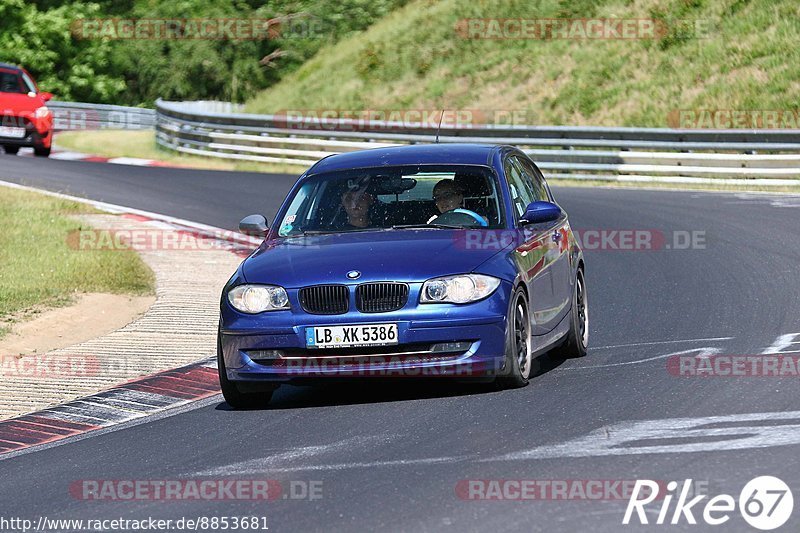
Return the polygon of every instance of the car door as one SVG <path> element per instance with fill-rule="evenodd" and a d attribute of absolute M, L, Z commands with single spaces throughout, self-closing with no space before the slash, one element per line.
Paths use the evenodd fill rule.
<path fill-rule="evenodd" d="M 547 314 L 552 313 L 553 319 L 548 322 L 554 328 L 569 311 L 573 292 L 572 283 L 572 271 L 570 263 L 568 237 L 569 231 L 567 215 L 563 213 L 562 218 L 540 229 L 552 236 L 549 242 L 548 265 L 553 294 L 552 309 L 548 310 Z M 517 160 L 522 168 L 524 178 L 529 179 L 533 184 L 538 199 L 546 201 L 553 201 L 542 174 L 533 162 L 526 157 L 518 156 Z"/>
<path fill-rule="evenodd" d="M 517 156 L 511 155 L 505 158 L 504 169 L 512 202 L 513 217 L 520 236 L 519 243 L 513 253 L 514 260 L 528 291 L 533 335 L 547 334 L 555 326 L 553 313 L 557 306 L 551 270 L 548 265 L 552 260 L 552 233 L 539 225 L 520 226 L 519 221 L 529 203 L 542 199 L 531 181 L 525 174 Z"/>

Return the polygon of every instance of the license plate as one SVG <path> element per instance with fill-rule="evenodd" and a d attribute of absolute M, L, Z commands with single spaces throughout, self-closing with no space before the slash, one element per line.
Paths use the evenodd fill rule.
<path fill-rule="evenodd" d="M 0 137 L 15 138 L 24 138 L 26 134 L 25 128 L 20 128 L 4 126 L 0 126 Z"/>
<path fill-rule="evenodd" d="M 398 333 L 397 324 L 365 324 L 363 325 L 323 326 L 306 328 L 306 348 L 335 348 L 369 346 L 398 344 Z"/>

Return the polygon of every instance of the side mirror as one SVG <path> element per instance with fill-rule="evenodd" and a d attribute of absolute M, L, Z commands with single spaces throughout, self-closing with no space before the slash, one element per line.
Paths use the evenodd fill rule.
<path fill-rule="evenodd" d="M 537 201 L 529 204 L 519 222 L 522 225 L 549 222 L 557 220 L 562 216 L 562 211 L 560 207 L 553 203 L 545 201 Z"/>
<path fill-rule="evenodd" d="M 54 95 L 52 93 L 48 92 L 40 92 L 39 94 L 42 99 L 46 102 L 51 100 L 52 99 Z"/>
<path fill-rule="evenodd" d="M 242 219 L 239 224 L 239 231 L 244 234 L 256 237 L 264 237 L 267 233 L 269 228 L 268 227 L 266 218 L 263 215 L 255 214 L 254 215 L 250 215 Z"/>

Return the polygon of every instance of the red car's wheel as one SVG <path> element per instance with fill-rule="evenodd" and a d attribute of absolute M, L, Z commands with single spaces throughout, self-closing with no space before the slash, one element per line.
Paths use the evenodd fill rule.
<path fill-rule="evenodd" d="M 49 157 L 51 153 L 51 147 L 34 147 L 34 152 L 35 156 L 42 157 Z"/>

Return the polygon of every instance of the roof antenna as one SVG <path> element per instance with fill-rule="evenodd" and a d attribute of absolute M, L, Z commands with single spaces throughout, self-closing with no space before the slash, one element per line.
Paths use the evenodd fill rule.
<path fill-rule="evenodd" d="M 443 109 L 440 115 L 440 119 L 438 124 L 434 143 L 438 144 L 439 142 L 439 135 L 442 121 L 444 113 Z"/>

